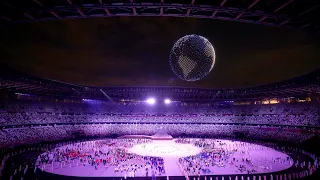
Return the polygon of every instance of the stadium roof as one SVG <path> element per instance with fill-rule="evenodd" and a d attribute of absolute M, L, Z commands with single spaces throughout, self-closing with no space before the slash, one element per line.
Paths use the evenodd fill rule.
<path fill-rule="evenodd" d="M 0 17 L 2 24 L 34 22 L 67 19 L 98 17 L 141 16 L 158 16 L 185 17 L 204 18 L 233 21 L 257 24 L 309 31 L 319 33 L 320 29 L 319 24 L 319 1 L 315 0 L 247 0 L 237 1 L 217 0 L 213 1 L 199 0 L 182 1 L 178 0 L 161 0 L 157 1 L 147 0 L 128 0 L 124 1 L 94 0 L 54 0 L 6 0 L 1 2 L 0 11 Z"/>

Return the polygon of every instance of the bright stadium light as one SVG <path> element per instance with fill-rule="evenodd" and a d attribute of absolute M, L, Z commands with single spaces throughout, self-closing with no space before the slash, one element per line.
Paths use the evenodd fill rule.
<path fill-rule="evenodd" d="M 171 102 L 171 100 L 169 99 L 165 99 L 164 102 L 166 104 L 170 104 Z"/>
<path fill-rule="evenodd" d="M 153 105 L 151 104 L 155 104 L 156 100 L 154 98 L 150 98 L 146 100 L 147 103 Z"/>

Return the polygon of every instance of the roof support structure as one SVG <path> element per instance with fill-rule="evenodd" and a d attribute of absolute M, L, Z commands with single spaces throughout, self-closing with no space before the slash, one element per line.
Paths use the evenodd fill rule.
<path fill-rule="evenodd" d="M 101 89 L 100 90 L 100 91 L 103 95 L 104 96 L 110 101 L 113 102 L 112 98 L 104 91 Z"/>
<path fill-rule="evenodd" d="M 51 14 L 57 18 L 57 19 L 61 19 L 61 17 L 55 12 L 56 11 L 50 10 L 50 14 Z M 33 0 L 33 2 L 34 2 L 39 5 L 39 6 L 44 7 L 44 4 L 39 0 Z"/>
<path fill-rule="evenodd" d="M 187 11 L 186 16 L 190 16 L 189 15 L 191 11 L 190 7 Z M 191 3 L 193 5 L 195 1 L 196 0 L 192 0 Z"/>
<path fill-rule="evenodd" d="M 85 16 L 85 15 L 82 9 L 81 8 L 77 8 L 77 12 L 83 16 L 84 18 Z"/>
<path fill-rule="evenodd" d="M 248 6 L 247 10 L 251 9 L 254 5 L 258 3 L 260 0 L 255 0 Z M 240 13 L 239 13 L 236 18 L 237 19 L 238 19 L 246 12 L 244 11 Z"/>
<path fill-rule="evenodd" d="M 32 15 L 28 13 L 24 13 L 24 17 L 25 16 L 33 20 L 35 20 L 35 19 Z"/>
<path fill-rule="evenodd" d="M 301 29 L 301 30 L 305 28 L 310 26 L 312 24 L 310 23 L 308 24 L 306 24 L 300 27 L 299 29 Z"/>
<path fill-rule="evenodd" d="M 227 1 L 228 0 L 224 0 L 220 3 L 219 7 L 222 7 Z M 212 13 L 211 18 L 213 18 L 215 16 L 218 11 L 216 10 Z"/>
<path fill-rule="evenodd" d="M 317 6 L 314 6 L 305 10 L 306 11 L 301 12 L 296 16 L 299 17 L 319 7 L 320 7 L 320 5 L 315 5 Z M 281 22 L 280 25 L 283 25 L 289 22 L 291 19 L 289 19 L 291 18 L 287 19 Z"/>
<path fill-rule="evenodd" d="M 44 6 L 42 2 L 39 0 L 33 0 L 34 2 L 43 7 Z"/>
<path fill-rule="evenodd" d="M 4 16 L 0 15 L 0 18 L 4 19 L 9 22 L 13 21 L 11 19 L 11 18 Z"/>
<path fill-rule="evenodd" d="M 282 27 L 287 29 L 307 31 L 314 33 L 320 32 L 319 19 L 312 17 L 314 13 L 307 13 L 318 8 L 320 4 L 313 1 L 302 1 L 298 3 L 305 7 L 304 12 L 291 12 L 296 9 L 284 8 L 295 0 L 281 0 L 285 3 L 273 7 L 273 12 L 266 12 L 268 5 L 264 3 L 258 4 L 262 1 L 256 0 L 245 0 L 249 3 L 243 8 L 242 3 L 237 1 L 228 4 L 226 0 L 221 0 L 217 2 L 213 2 L 214 5 L 203 4 L 199 1 L 195 0 L 189 0 L 182 3 L 171 3 L 165 0 L 161 0 L 157 3 L 149 0 L 131 0 L 127 2 L 112 2 L 100 0 L 95 0 L 95 3 L 90 0 L 75 1 L 71 0 L 65 0 L 52 4 L 47 4 L 42 0 L 28 0 L 33 2 L 26 7 L 22 7 L 23 3 L 17 3 L 13 6 L 6 2 L 12 2 L 9 0 L 1 0 L 1 5 L 5 6 L 0 14 L 1 23 L 6 26 L 12 24 L 4 22 L 21 23 L 26 23 L 36 21 L 46 21 L 62 19 L 87 18 L 94 17 L 127 16 L 154 16 L 189 17 L 214 19 L 240 22 L 245 23 L 266 25 L 267 26 Z M 17 1 L 24 1 L 22 0 L 14 0 Z M 280 9 L 282 9 L 280 14 Z"/>
<path fill-rule="evenodd" d="M 160 10 L 160 14 L 162 17 L 163 13 L 163 7 L 161 7 Z M 164 0 L 161 0 L 161 4 L 165 3 L 164 2 Z"/>
<path fill-rule="evenodd" d="M 82 9 L 80 8 L 76 8 L 77 12 L 83 17 L 86 17 Z M 73 4 L 72 0 L 66 0 L 70 5 L 74 5 Z"/>
<path fill-rule="evenodd" d="M 320 5 L 317 5 L 312 7 L 308 9 L 307 9 L 304 11 L 298 14 L 298 17 L 303 15 L 315 9 L 320 7 Z"/>
<path fill-rule="evenodd" d="M 133 13 L 136 17 L 137 13 L 136 8 L 134 7 L 132 9 L 133 11 Z M 130 1 L 130 3 L 133 3 L 135 1 L 131 0 Z"/>
<path fill-rule="evenodd" d="M 109 17 L 111 14 L 108 8 L 104 8 L 104 10 L 107 14 Z M 103 0 L 99 0 L 100 5 L 103 5 Z"/>
<path fill-rule="evenodd" d="M 2 2 L 0 2 L 9 8 L 16 10 L 20 9 L 4 1 Z M 23 14 L 24 16 L 29 18 L 30 19 L 34 21 L 35 19 L 30 13 L 24 12 Z M 11 22 L 13 20 L 11 18 L 4 16 L 2 16 L 0 17 L 6 20 Z"/>
<path fill-rule="evenodd" d="M 279 6 L 278 8 L 273 11 L 273 13 L 275 13 L 282 9 L 289 4 L 295 0 L 288 0 L 288 1 Z M 269 17 L 267 16 L 263 16 L 263 18 L 262 16 L 258 22 L 262 22 L 263 21 L 267 18 Z"/>
<path fill-rule="evenodd" d="M 50 13 L 54 16 L 59 19 L 61 19 L 61 18 L 55 11 L 51 10 Z"/>

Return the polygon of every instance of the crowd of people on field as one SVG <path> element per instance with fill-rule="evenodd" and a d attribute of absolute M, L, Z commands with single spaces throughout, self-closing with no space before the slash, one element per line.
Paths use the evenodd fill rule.
<path fill-rule="evenodd" d="M 43 170 L 47 168 L 52 169 L 69 167 L 88 166 L 95 169 L 95 170 L 102 169 L 116 175 L 120 174 L 126 177 L 135 177 L 137 174 L 145 176 L 160 176 L 165 174 L 164 163 L 162 158 L 156 157 L 142 156 L 127 152 L 127 149 L 136 144 L 146 143 L 152 140 L 144 139 L 109 139 L 107 140 L 90 141 L 71 144 L 55 148 L 40 155 L 37 160 L 37 167 Z"/>
<path fill-rule="evenodd" d="M 96 170 L 102 169 L 106 171 L 109 167 L 115 173 L 123 174 L 122 179 L 129 177 L 142 176 L 148 176 L 154 179 L 158 176 L 166 176 L 165 164 L 162 158 L 143 156 L 128 153 L 121 148 L 124 147 L 128 148 L 141 143 L 148 143 L 152 140 L 146 139 L 103 139 L 105 140 L 85 141 L 71 141 L 49 144 L 39 144 L 21 147 L 1 149 L 0 157 L 2 162 L 0 168 L 3 168 L 7 160 L 23 153 L 38 151 L 42 154 L 36 159 L 25 161 L 19 164 L 13 161 L 10 161 L 9 169 L 6 169 L 8 179 L 22 179 L 26 176 L 34 176 L 36 180 L 37 171 L 41 172 L 47 169 L 64 168 L 83 166 Z M 274 180 L 272 179 L 284 180 L 299 179 L 311 175 L 319 167 L 320 157 L 300 149 L 269 142 L 255 140 L 251 142 L 257 145 L 252 146 L 245 142 L 240 142 L 228 147 L 222 142 L 208 139 L 204 141 L 202 140 L 190 138 L 180 138 L 175 140 L 178 143 L 191 143 L 204 149 L 214 147 L 219 150 L 207 152 L 203 151 L 201 154 L 184 158 L 179 158 L 178 161 L 182 169 L 185 173 L 186 179 L 193 179 L 200 175 L 202 180 L 204 175 L 208 180 L 212 178 L 209 166 L 214 166 L 223 167 L 225 163 L 232 163 L 237 164 L 238 172 L 244 174 L 236 176 L 229 176 L 232 180 L 241 179 L 245 177 L 258 180 L 259 179 Z M 236 159 L 238 158 L 227 158 L 235 151 L 242 151 L 241 148 L 272 148 L 286 152 L 293 152 L 299 156 L 292 158 L 288 157 L 286 158 L 274 159 L 272 163 L 289 163 L 293 164 L 294 170 L 271 174 L 255 175 L 254 168 L 248 169 L 250 165 L 250 158 Z M 222 180 L 228 176 L 215 177 Z M 303 155 L 309 158 L 302 158 Z M 262 147 L 258 145 L 268 146 Z"/>

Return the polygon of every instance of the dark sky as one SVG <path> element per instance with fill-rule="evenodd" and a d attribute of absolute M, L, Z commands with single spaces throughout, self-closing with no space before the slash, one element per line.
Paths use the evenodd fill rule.
<path fill-rule="evenodd" d="M 79 19 L 16 25 L 9 28 L 1 29 L 0 44 L 0 61 L 30 74 L 42 77 L 70 83 L 95 86 L 180 86 L 197 87 L 222 88 L 252 86 L 279 81 L 307 73 L 320 67 L 320 58 L 319 37 L 300 32 L 249 24 L 212 20 L 188 18 L 152 18 L 122 17 L 115 18 Z M 214 46 L 217 58 L 215 66 L 210 74 L 202 80 L 194 82 L 186 82 L 179 80 L 171 70 L 168 60 L 170 50 L 175 41 L 186 34 L 198 34 L 207 38 Z M 170 78 L 175 78 L 173 82 L 168 83 Z"/>

